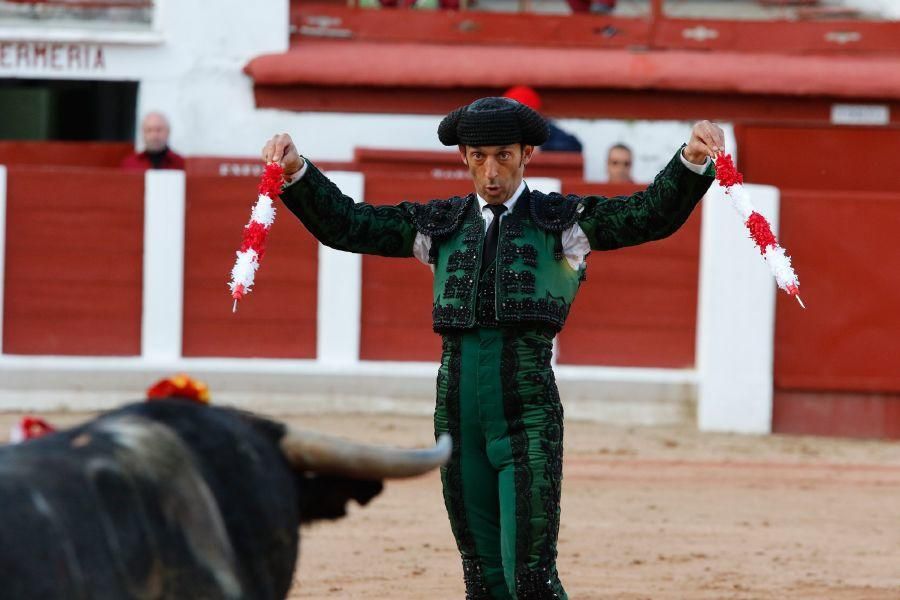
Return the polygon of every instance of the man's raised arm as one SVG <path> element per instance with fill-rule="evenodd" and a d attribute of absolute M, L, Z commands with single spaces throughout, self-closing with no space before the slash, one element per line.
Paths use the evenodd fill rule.
<path fill-rule="evenodd" d="M 724 134 L 719 127 L 707 121 L 701 121 L 694 126 L 690 141 L 679 151 L 646 189 L 629 196 L 607 198 L 598 196 L 589 196 L 581 199 L 582 209 L 577 221 L 594 250 L 607 250 L 644 243 L 669 236 L 682 226 L 714 180 L 715 173 L 712 161 L 716 154 L 724 150 Z"/>
<path fill-rule="evenodd" d="M 287 183 L 281 195 L 282 201 L 320 242 L 336 249 L 351 252 L 397 257 L 413 257 L 413 244 L 417 233 L 412 221 L 416 205 L 405 203 L 395 206 L 374 206 L 363 203 L 356 203 L 342 192 L 311 163 L 302 157 L 288 134 L 279 134 L 270 139 L 263 148 L 262 157 L 265 162 L 278 162 L 283 167 Z"/>

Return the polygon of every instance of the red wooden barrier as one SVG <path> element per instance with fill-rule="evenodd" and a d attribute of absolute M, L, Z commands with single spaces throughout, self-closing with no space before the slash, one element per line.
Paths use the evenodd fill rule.
<path fill-rule="evenodd" d="M 441 339 L 431 329 L 432 288 L 433 278 L 429 268 L 416 259 L 404 259 L 364 256 L 362 267 L 362 311 L 360 350 L 361 358 L 371 360 L 435 361 L 440 358 Z M 393 204 L 406 200 L 420 201 L 468 194 L 471 189 L 471 181 L 434 180 L 417 177 L 403 177 L 373 174 L 366 177 L 366 201 L 373 204 Z"/>
<path fill-rule="evenodd" d="M 0 164 L 11 165 L 58 166 L 112 168 L 118 168 L 122 160 L 133 152 L 133 144 L 124 142 L 67 142 L 45 141 L 0 141 Z"/>
<path fill-rule="evenodd" d="M 582 286 L 558 343 L 558 360 L 560 364 L 691 368 L 695 363 L 695 345 L 699 263 L 700 208 L 698 207 L 681 230 L 672 236 L 660 241 L 610 252 L 594 252 L 588 259 L 587 279 Z M 616 195 L 632 193 L 644 186 L 617 186 L 589 183 L 563 182 L 563 192 L 581 195 Z"/>
<path fill-rule="evenodd" d="M 144 175 L 111 170 L 47 169 L 32 167 L 11 167 L 8 172 L 5 302 L 4 306 L 3 351 L 12 354 L 82 355 L 140 355 L 141 335 L 143 213 Z"/>
<path fill-rule="evenodd" d="M 770 184 L 783 189 L 802 190 L 830 190 L 887 191 L 900 189 L 900 171 L 895 163 L 900 147 L 900 127 L 896 124 L 887 127 L 811 126 L 745 126 L 736 128 L 736 135 L 739 142 L 738 165 L 747 181 L 760 184 Z"/>
<path fill-rule="evenodd" d="M 782 192 L 780 237 L 792 255 L 801 280 L 802 294 L 810 309 L 798 314 L 787 297 L 779 298 L 775 358 L 777 387 L 793 389 L 900 393 L 900 376 L 895 349 L 900 348 L 900 288 L 897 284 L 897 275 L 900 271 L 900 254 L 897 250 L 897 233 L 900 229 L 900 193 L 797 191 Z"/>
<path fill-rule="evenodd" d="M 776 308 L 775 357 L 775 390 L 772 427 L 775 432 L 900 438 L 900 378 L 896 358 L 900 328 L 900 289 L 896 284 L 896 274 L 900 269 L 900 255 L 897 251 L 896 234 L 900 227 L 900 173 L 894 161 L 900 144 L 900 127 L 803 127 L 745 126 L 736 131 L 740 145 L 739 166 L 749 181 L 782 187 L 779 237 L 794 259 L 808 311 L 798 311 L 794 301 L 779 293 Z"/>
<path fill-rule="evenodd" d="M 252 204 L 256 197 L 257 177 L 187 177 L 184 291 L 184 323 L 183 352 L 185 356 L 297 358 L 315 358 L 316 346 L 318 245 L 289 211 L 281 207 L 269 236 L 266 254 L 256 279 L 256 288 L 240 305 L 236 314 L 231 313 L 232 303 L 226 285 Z"/>
<path fill-rule="evenodd" d="M 609 15 L 551 15 L 545 14 L 474 11 L 431 11 L 411 10 L 398 14 L 394 11 L 382 10 L 360 10 L 346 7 L 346 3 L 328 3 L 301 0 L 292 2 L 290 19 L 296 33 L 293 43 L 304 43 L 303 39 L 347 37 L 362 41 L 388 42 L 437 43 L 455 45 L 478 43 L 494 45 L 524 43 L 531 45 L 559 47 L 574 47 L 581 46 L 607 48 L 648 47 L 652 34 L 652 25 L 648 18 L 625 18 Z"/>
<path fill-rule="evenodd" d="M 900 229 L 900 193 L 859 192 L 787 191 L 782 192 L 780 237 L 793 256 L 809 311 L 798 312 L 789 299 L 779 297 L 776 314 L 774 430 L 780 432 L 887 437 L 900 437 L 900 371 L 897 367 L 897 352 L 900 335 L 900 288 L 897 284 L 897 274 L 900 270 L 900 255 L 897 251 L 896 234 Z"/>
<path fill-rule="evenodd" d="M 498 45 L 538 47 L 615 49 L 634 48 L 665 50 L 686 48 L 725 52 L 765 52 L 780 55 L 819 52 L 838 54 L 872 53 L 876 54 L 897 53 L 900 49 L 895 21 L 858 18 L 861 11 L 848 7 L 798 8 L 793 16 L 774 19 L 748 19 L 672 18 L 663 11 L 631 16 L 588 14 L 558 15 L 478 11 L 405 11 L 399 18 L 394 11 L 360 10 L 347 7 L 344 3 L 298 0 L 292 3 L 290 19 L 294 29 L 293 44 L 300 44 L 313 40 L 337 38 L 382 43 L 473 45 Z"/>

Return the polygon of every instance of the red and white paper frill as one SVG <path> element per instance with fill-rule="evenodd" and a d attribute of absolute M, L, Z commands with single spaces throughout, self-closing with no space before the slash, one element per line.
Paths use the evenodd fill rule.
<path fill-rule="evenodd" d="M 55 428 L 42 418 L 33 416 L 25 416 L 10 431 L 10 443 L 14 444 L 22 442 L 55 432 Z"/>
<path fill-rule="evenodd" d="M 768 221 L 761 213 L 757 212 L 743 183 L 743 176 L 736 168 L 730 155 L 722 153 L 716 157 L 716 180 L 723 187 L 733 206 L 742 217 L 751 237 L 768 264 L 779 288 L 797 299 L 801 306 L 806 308 L 799 296 L 799 280 L 791 264 L 791 260 L 784 248 L 779 245 Z"/>
<path fill-rule="evenodd" d="M 252 210 L 250 220 L 243 230 L 242 242 L 232 271 L 229 286 L 234 300 L 233 311 L 236 311 L 238 301 L 251 291 L 257 270 L 264 255 L 267 236 L 275 218 L 274 200 L 279 196 L 284 180 L 282 167 L 276 163 L 271 163 L 266 166 L 258 188 L 258 199 Z"/>

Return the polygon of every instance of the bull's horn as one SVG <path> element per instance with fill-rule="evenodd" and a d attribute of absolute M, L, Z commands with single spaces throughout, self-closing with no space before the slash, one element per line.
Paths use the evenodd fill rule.
<path fill-rule="evenodd" d="M 362 479 L 374 480 L 411 477 L 423 474 L 445 463 L 450 456 L 452 444 L 449 434 L 442 434 L 432 448 L 411 450 L 364 445 L 313 432 L 289 429 L 281 440 L 281 447 L 289 463 L 299 469 Z"/>

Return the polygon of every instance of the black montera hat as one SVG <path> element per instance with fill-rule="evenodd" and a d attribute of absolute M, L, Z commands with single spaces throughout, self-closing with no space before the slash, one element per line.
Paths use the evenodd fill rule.
<path fill-rule="evenodd" d="M 527 106 L 509 98 L 501 97 L 487 97 L 475 101 L 469 105 L 460 107 L 449 114 L 442 120 L 438 128 L 438 137 L 444 145 L 494 146 L 521 143 L 538 146 L 544 143 L 549 135 L 548 123 L 539 113 Z"/>

